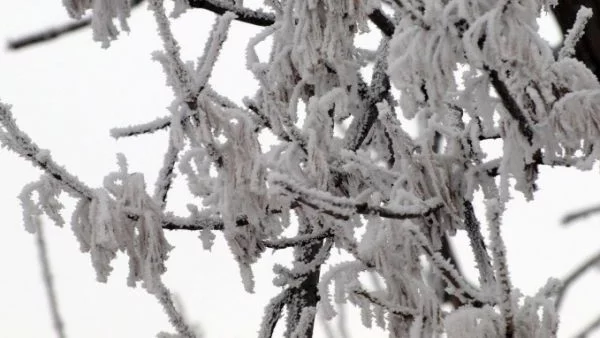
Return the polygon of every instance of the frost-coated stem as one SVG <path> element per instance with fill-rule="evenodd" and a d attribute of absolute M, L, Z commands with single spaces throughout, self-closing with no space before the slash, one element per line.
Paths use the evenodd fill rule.
<path fill-rule="evenodd" d="M 185 319 L 180 312 L 176 308 L 174 304 L 172 296 L 170 292 L 162 282 L 159 282 L 157 286 L 157 290 L 155 291 L 155 295 L 159 301 L 168 317 L 170 322 L 176 330 L 182 337 L 189 338 L 197 338 L 196 334 L 191 330 Z"/>
<path fill-rule="evenodd" d="M 484 241 L 479 221 L 476 216 L 472 203 L 465 199 L 464 204 L 465 227 L 475 259 L 477 268 L 479 271 L 479 281 L 482 286 L 491 286 L 494 279 L 491 260 Z"/>
<path fill-rule="evenodd" d="M 36 241 L 38 248 L 39 259 L 42 270 L 42 274 L 50 308 L 54 327 L 57 337 L 61 338 L 65 338 L 66 336 L 64 328 L 64 324 L 59 308 L 52 274 L 45 239 L 43 228 L 41 225 L 41 219 L 37 218 L 35 222 L 37 223 L 36 237 Z"/>
<path fill-rule="evenodd" d="M 281 317 L 283 308 L 289 301 L 291 293 L 290 289 L 286 288 L 279 294 L 271 299 L 269 303 L 265 308 L 265 312 L 260 328 L 258 336 L 260 338 L 271 338 L 276 327 L 277 323 Z"/>
<path fill-rule="evenodd" d="M 176 147 L 174 144 L 172 137 L 169 139 L 167 152 L 165 153 L 163 162 L 163 166 L 160 171 L 155 185 L 155 190 L 153 198 L 159 207 L 160 205 L 161 211 L 165 209 L 167 201 L 167 195 L 170 188 L 172 184 L 174 176 L 174 168 L 177 161 L 180 148 Z"/>
<path fill-rule="evenodd" d="M 93 196 L 92 189 L 87 186 L 76 177 L 55 162 L 50 155 L 49 151 L 40 149 L 31 139 L 28 135 L 21 131 L 17 126 L 10 110 L 10 106 L 0 102 L 0 144 L 31 161 L 35 165 L 63 184 L 67 191 L 91 200 Z M 5 131 L 1 130 L 4 126 Z"/>
<path fill-rule="evenodd" d="M 499 200 L 494 199 L 486 202 L 486 206 L 487 210 L 486 214 L 490 233 L 490 245 L 492 253 L 493 265 L 496 273 L 496 277 L 499 299 L 498 303 L 505 322 L 505 336 L 509 338 L 514 336 L 514 313 L 512 301 L 512 284 L 510 278 L 506 253 L 506 248 L 501 233 L 501 217 L 504 207 Z"/>

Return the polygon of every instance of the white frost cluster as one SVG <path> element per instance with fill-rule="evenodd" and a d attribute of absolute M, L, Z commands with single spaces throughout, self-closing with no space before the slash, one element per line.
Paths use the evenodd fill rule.
<path fill-rule="evenodd" d="M 128 285 L 135 286 L 137 281 L 142 281 L 145 288 L 151 293 L 156 292 L 160 282 L 160 277 L 165 270 L 164 263 L 168 256 L 168 252 L 171 248 L 164 236 L 162 226 L 161 211 L 151 197 L 146 193 L 143 176 L 138 173 L 128 174 L 124 158 L 121 154 L 120 161 L 120 171 L 108 175 L 105 180 L 105 189 L 97 189 L 92 200 L 81 199 L 73 215 L 72 224 L 73 230 L 80 243 L 82 252 L 90 252 L 93 265 L 96 269 L 98 281 L 105 283 L 111 271 L 110 262 L 115 258 L 117 251 L 124 251 L 129 258 L 129 270 Z"/>
<path fill-rule="evenodd" d="M 88 9 L 92 11 L 92 21 L 93 37 L 95 41 L 101 42 L 103 48 L 109 47 L 111 41 L 116 39 L 119 31 L 113 21 L 114 19 L 118 19 L 121 29 L 125 31 L 129 31 L 127 20 L 130 14 L 130 0 L 63 0 L 63 3 L 67 10 L 70 16 L 76 19 L 81 19 Z"/>

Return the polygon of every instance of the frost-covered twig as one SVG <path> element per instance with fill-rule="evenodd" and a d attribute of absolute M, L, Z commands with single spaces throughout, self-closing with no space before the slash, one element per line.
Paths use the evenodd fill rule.
<path fill-rule="evenodd" d="M 364 111 L 356 118 L 352 122 L 348 128 L 345 139 L 345 148 L 354 151 L 358 150 L 361 146 L 369 133 L 379 114 L 376 104 L 385 99 L 388 95 L 391 87 L 387 70 L 388 45 L 389 39 L 385 36 L 380 43 L 372 77 L 370 85 L 367 85 L 359 76 L 358 93 L 363 105 Z"/>
<path fill-rule="evenodd" d="M 485 68 L 488 73 L 490 80 L 490 82 L 501 100 L 505 109 L 508 113 L 518 124 L 519 130 L 529 143 L 532 145 L 534 133 L 532 128 L 526 116 L 506 84 L 502 79 L 500 79 L 498 71 L 490 69 L 486 66 Z"/>
<path fill-rule="evenodd" d="M 30 137 L 19 129 L 12 115 L 9 105 L 0 103 L 0 144 L 6 147 L 27 159 L 61 183 L 65 187 L 67 191 L 74 194 L 91 200 L 93 196 L 92 189 L 87 186 L 76 177 L 60 166 L 53 160 L 48 150 L 42 150 L 32 141 Z"/>
<path fill-rule="evenodd" d="M 429 260 L 440 272 L 446 281 L 454 290 L 455 294 L 461 301 L 466 298 L 467 302 L 477 306 L 491 302 L 487 299 L 482 294 L 466 281 L 452 265 L 447 261 L 443 257 L 440 253 L 433 250 L 425 237 L 419 229 L 413 226 L 407 226 L 407 230 L 411 233 L 416 240 L 419 246 Z"/>
<path fill-rule="evenodd" d="M 504 205 L 498 198 L 486 201 L 486 216 L 488 223 L 490 236 L 490 248 L 492 253 L 493 265 L 495 271 L 497 284 L 500 298 L 498 302 L 499 307 L 504 320 L 505 327 L 504 328 L 506 337 L 513 337 L 515 328 L 515 317 L 512 300 L 512 284 L 509 273 L 506 249 L 501 233 L 501 218 L 504 211 Z"/>
<path fill-rule="evenodd" d="M 575 46 L 583 36 L 585 32 L 585 27 L 587 23 L 592 16 L 594 12 L 589 8 L 581 6 L 577 13 L 575 21 L 572 28 L 568 32 L 564 40 L 563 45 L 560 49 L 558 54 L 558 58 L 560 59 L 571 56 L 575 54 Z"/>
<path fill-rule="evenodd" d="M 242 7 L 233 5 L 232 2 L 215 0 L 188 0 L 189 7 L 208 10 L 216 14 L 221 15 L 225 14 L 227 11 L 235 14 L 238 21 L 259 26 L 271 26 L 275 21 L 275 15 L 271 13 L 267 13 L 262 11 L 257 10 L 257 11 Z"/>
<path fill-rule="evenodd" d="M 600 262 L 600 252 L 598 252 L 592 256 L 570 273 L 566 278 L 562 279 L 562 285 L 556 297 L 556 307 L 557 311 L 560 310 L 563 300 L 564 296 L 571 285 L 582 276 L 585 272 L 594 267 Z"/>
<path fill-rule="evenodd" d="M 59 25 L 44 29 L 38 32 L 31 33 L 8 41 L 7 45 L 8 49 L 15 50 L 39 43 L 40 43 L 52 40 L 68 33 L 74 32 L 87 27 L 91 24 L 91 18 L 88 17 L 80 20 Z"/>
<path fill-rule="evenodd" d="M 263 240 L 263 243 L 266 247 L 274 249 L 283 249 L 296 246 L 305 245 L 312 242 L 316 240 L 324 239 L 330 237 L 334 235 L 332 229 L 327 229 L 316 233 L 300 235 L 290 238 L 281 238 L 270 240 Z"/>
<path fill-rule="evenodd" d="M 170 292 L 162 282 L 159 282 L 157 286 L 157 290 L 155 291 L 155 295 L 159 301 L 168 317 L 169 321 L 181 336 L 187 338 L 198 338 L 194 332 L 186 322 L 186 320 L 175 306 L 172 296 Z"/>
<path fill-rule="evenodd" d="M 271 176 L 271 181 L 274 185 L 278 185 L 285 191 L 290 193 L 294 198 L 298 202 L 336 218 L 347 220 L 352 214 L 377 215 L 384 218 L 399 219 L 407 219 L 426 216 L 442 207 L 444 203 L 438 198 L 432 198 L 421 202 L 421 205 L 403 206 L 391 206 L 385 207 L 377 205 L 372 205 L 366 202 L 359 202 L 353 199 L 342 197 L 338 197 L 315 189 L 303 187 L 298 183 L 283 175 L 273 173 Z"/>
<path fill-rule="evenodd" d="M 258 336 L 260 338 L 271 338 L 277 323 L 281 317 L 282 313 L 283 307 L 289 302 L 291 294 L 290 288 L 286 288 L 279 294 L 271 299 L 268 304 L 265 308 L 265 313 L 262 320 Z"/>
<path fill-rule="evenodd" d="M 180 150 L 180 148 L 174 145 L 173 137 L 170 137 L 168 144 L 168 148 L 164 156 L 163 162 L 163 166 L 160 170 L 156 182 L 154 195 L 153 197 L 155 201 L 163 211 L 165 209 L 167 200 L 167 194 L 171 187 L 174 176 L 174 168 L 177 161 Z"/>
<path fill-rule="evenodd" d="M 355 286 L 349 291 L 361 297 L 363 297 L 370 302 L 374 304 L 383 308 L 389 312 L 395 315 L 402 317 L 406 320 L 411 320 L 418 313 L 416 309 L 412 309 L 407 307 L 394 305 L 387 302 L 372 294 L 363 288 L 359 286 Z"/>
<path fill-rule="evenodd" d="M 43 228 L 41 225 L 41 220 L 37 217 L 36 222 L 37 226 L 36 235 L 39 256 L 43 279 L 49 303 L 54 327 L 56 333 L 59 338 L 65 338 L 66 336 L 64 328 L 64 323 L 59 309 L 52 273 L 50 266 Z"/>
<path fill-rule="evenodd" d="M 494 278 L 490 257 L 485 244 L 485 241 L 481 232 L 480 224 L 476 216 L 472 203 L 466 199 L 463 204 L 464 207 L 465 227 L 475 259 L 477 268 L 480 274 L 479 279 L 481 285 L 489 286 L 493 282 Z"/>

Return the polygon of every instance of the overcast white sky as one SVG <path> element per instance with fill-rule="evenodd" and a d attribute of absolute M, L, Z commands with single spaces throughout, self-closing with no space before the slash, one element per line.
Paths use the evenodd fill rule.
<path fill-rule="evenodd" d="M 91 32 L 87 30 L 17 52 L 0 51 L 0 100 L 11 104 L 19 125 L 43 148 L 49 149 L 56 160 L 91 186 L 100 186 L 104 175 L 116 168 L 115 154 L 122 151 L 128 158 L 131 171 L 142 171 L 150 185 L 156 176 L 166 144 L 166 133 L 118 141 L 109 137 L 108 130 L 112 127 L 144 122 L 167 114 L 166 108 L 172 98 L 159 65 L 150 60 L 150 53 L 160 48 L 152 18 L 143 7 L 133 12 L 130 22 L 131 34 L 124 34 L 108 51 L 91 41 Z M 519 195 L 510 203 L 503 228 L 508 248 L 510 270 L 515 285 L 526 294 L 533 294 L 550 276 L 561 277 L 598 249 L 599 216 L 577 224 L 566 230 L 557 224 L 564 213 L 600 201 L 598 169 L 584 174 L 572 170 L 543 168 L 539 182 L 540 190 L 534 202 L 526 204 Z M 168 233 L 168 240 L 177 247 L 171 252 L 165 282 L 178 295 L 192 321 L 199 324 L 207 337 L 255 337 L 266 302 L 279 291 L 271 283 L 274 260 L 287 261 L 290 253 L 264 254 L 265 258 L 255 268 L 257 279 L 256 295 L 248 295 L 244 291 L 234 263 L 223 241 L 218 240 L 212 253 L 202 251 L 199 239 L 192 233 Z M 97 283 L 88 255 L 81 253 L 69 227 L 61 229 L 47 223 L 46 233 L 60 307 L 69 337 L 152 337 L 159 331 L 172 331 L 159 305 L 142 289 L 126 288 L 126 260 L 122 257 L 114 263 L 115 270 L 106 285 Z M 35 237 L 24 231 L 17 197 L 23 185 L 38 178 L 40 173 L 27 162 L 4 149 L 0 151 L 0 337 L 54 337 L 35 247 Z M 254 92 L 256 84 L 244 67 L 244 41 L 258 31 L 254 27 L 236 22 L 211 81 L 215 89 L 237 100 Z M 0 1 L 0 42 L 49 25 L 63 22 L 67 17 L 59 0 Z M 600 313 L 598 284 L 600 275 L 593 270 L 569 292 L 563 308 L 560 336 L 568 337 Z M 175 31 L 182 44 L 184 57 L 194 60 L 202 50 L 206 32 L 212 23 L 212 15 L 196 10 L 176 22 Z M 170 201 L 172 210 L 184 213 L 188 199 L 180 181 Z M 472 271 L 467 242 L 460 235 L 456 242 L 460 254 L 467 258 L 463 268 Z M 366 331 L 356 325 L 350 325 L 352 337 L 384 336 L 381 331 Z M 315 336 L 323 337 L 320 329 Z"/>

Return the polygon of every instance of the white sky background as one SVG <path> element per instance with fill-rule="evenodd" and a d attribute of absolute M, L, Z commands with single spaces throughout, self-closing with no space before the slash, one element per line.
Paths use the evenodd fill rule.
<path fill-rule="evenodd" d="M 116 141 L 109 137 L 109 128 L 144 122 L 166 114 L 172 97 L 159 64 L 150 60 L 150 52 L 161 48 L 152 17 L 143 7 L 134 11 L 129 22 L 132 32 L 124 35 L 106 51 L 91 40 L 91 30 L 84 30 L 49 43 L 40 44 L 17 52 L 0 51 L 0 100 L 11 104 L 18 123 L 42 148 L 49 149 L 56 160 L 90 186 L 101 186 L 104 175 L 116 168 L 116 152 L 124 152 L 133 171 L 142 171 L 151 189 L 166 148 L 166 133 Z M 513 283 L 526 294 L 534 294 L 550 276 L 562 277 L 600 248 L 597 240 L 600 217 L 594 217 L 565 229 L 559 226 L 559 220 L 565 213 L 600 201 L 597 191 L 600 186 L 598 171 L 580 173 L 574 170 L 542 168 L 536 200 L 527 204 L 519 194 L 508 206 L 503 227 Z M 167 263 L 166 283 L 181 299 L 189 318 L 200 325 L 206 337 L 255 337 L 258 329 L 264 306 L 279 290 L 272 286 L 271 266 L 276 259 L 288 264 L 290 253 L 265 254 L 256 268 L 256 295 L 244 293 L 237 266 L 220 238 L 211 253 L 203 251 L 195 233 L 169 233 L 167 239 L 175 246 Z M 127 262 L 122 256 L 114 262 L 114 271 L 107 284 L 97 284 L 88 254 L 82 254 L 68 225 L 62 230 L 46 222 L 45 230 L 60 307 L 69 337 L 152 337 L 160 331 L 173 332 L 159 304 L 142 289 L 131 289 L 126 286 Z M 4 149 L 0 151 L 0 337 L 54 337 L 39 265 L 35 238 L 24 230 L 17 196 L 24 185 L 38 178 L 40 174 L 30 163 Z M 235 23 L 211 80 L 215 89 L 237 100 L 254 93 L 257 84 L 244 67 L 245 41 L 259 30 L 247 24 Z M 0 42 L 65 20 L 67 16 L 59 0 L 0 1 Z M 600 314 L 598 282 L 600 275 L 592 270 L 571 289 L 564 303 L 559 337 L 569 337 Z M 182 45 L 184 58 L 193 59 L 200 55 L 214 16 L 202 10 L 193 10 L 175 22 L 174 30 Z M 169 197 L 169 209 L 186 215 L 185 205 L 189 200 L 182 182 L 178 181 Z M 363 330 L 357 315 L 348 319 L 351 337 L 385 337 L 381 331 Z M 457 236 L 458 254 L 466 258 L 463 266 L 476 281 L 465 236 Z M 547 34 L 552 34 L 552 27 L 545 24 Z M 69 207 L 64 214 L 67 221 L 71 212 Z M 324 337 L 319 328 L 315 337 Z"/>

